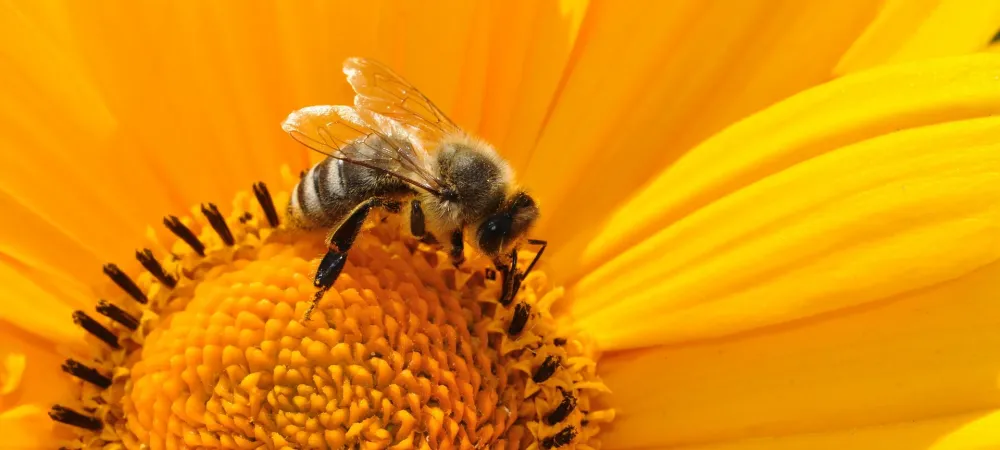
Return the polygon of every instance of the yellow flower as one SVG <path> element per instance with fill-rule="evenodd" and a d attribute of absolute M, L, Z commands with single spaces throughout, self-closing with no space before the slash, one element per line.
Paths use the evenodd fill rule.
<path fill-rule="evenodd" d="M 555 447 L 567 422 L 576 448 L 793 449 L 956 449 L 1000 447 L 1000 286 L 1000 118 L 1000 55 L 986 50 L 1000 23 L 1000 7 L 976 1 L 788 2 L 758 1 L 720 2 L 572 2 L 150 3 L 20 2 L 1 6 L 4 152 L 0 167 L 0 278 L 0 430 L 5 448 L 55 448 L 62 442 L 185 443 L 192 445 L 306 447 L 364 442 L 373 448 L 501 442 Z M 539 272 L 526 281 L 517 303 L 532 306 L 525 334 L 509 333 L 516 309 L 496 305 L 497 284 L 481 278 L 482 262 L 451 270 L 436 251 L 399 236 L 392 217 L 363 234 L 345 276 L 317 309 L 327 327 L 297 319 L 309 302 L 309 274 L 322 250 L 322 236 L 275 227 L 266 216 L 268 198 L 281 208 L 295 179 L 278 168 L 303 169 L 318 159 L 280 132 L 285 114 L 308 104 L 350 102 L 339 64 L 354 54 L 381 59 L 415 83 L 460 124 L 496 145 L 540 202 L 544 217 L 535 234 L 551 241 Z M 165 215 L 180 215 L 206 253 L 157 225 Z M 59 403 L 86 417 L 59 416 L 100 433 L 53 423 L 45 413 Z M 563 391 L 576 396 L 566 422 L 544 423 L 563 401 Z M 558 374 L 533 380 L 552 355 L 560 355 Z M 247 188 L 263 180 L 272 192 L 255 196 Z"/>

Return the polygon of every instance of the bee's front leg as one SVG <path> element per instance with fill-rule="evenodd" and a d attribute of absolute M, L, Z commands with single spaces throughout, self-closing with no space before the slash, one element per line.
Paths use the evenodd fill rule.
<path fill-rule="evenodd" d="M 328 251 L 319 264 L 314 279 L 314 285 L 318 290 L 311 305 L 305 314 L 305 320 L 308 320 L 312 312 L 327 290 L 331 288 L 346 264 L 347 255 L 362 227 L 372 207 L 376 205 L 377 200 L 369 200 L 358 206 L 331 234 L 328 240 Z"/>
<path fill-rule="evenodd" d="M 465 262 L 464 249 L 464 235 L 461 227 L 453 232 L 452 231 L 450 241 L 451 247 L 449 251 L 449 256 L 453 264 L 456 268 L 461 266 Z"/>
<path fill-rule="evenodd" d="M 495 261 L 496 266 L 501 275 L 501 294 L 498 302 L 503 306 L 509 306 L 512 302 L 516 294 L 520 287 L 520 283 L 522 278 L 517 269 L 517 249 L 513 249 L 510 256 L 510 264 L 506 265 L 500 258 Z"/>

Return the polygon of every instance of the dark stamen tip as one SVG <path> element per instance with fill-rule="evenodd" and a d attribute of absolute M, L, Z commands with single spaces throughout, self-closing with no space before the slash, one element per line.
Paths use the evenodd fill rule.
<path fill-rule="evenodd" d="M 67 359 L 61 367 L 63 371 L 103 389 L 110 387 L 112 383 L 112 379 L 102 374 L 95 369 L 85 365 L 73 359 Z"/>
<path fill-rule="evenodd" d="M 571 426 L 567 426 L 553 436 L 543 439 L 541 446 L 546 449 L 557 448 L 569 444 L 576 437 L 577 431 Z"/>
<path fill-rule="evenodd" d="M 171 289 L 176 287 L 177 281 L 174 277 L 166 273 L 163 267 L 153 255 L 151 250 L 147 249 L 143 249 L 142 251 L 136 251 L 136 257 L 143 267 L 148 271 L 164 285 Z"/>
<path fill-rule="evenodd" d="M 560 403 L 546 418 L 546 422 L 549 426 L 553 426 L 562 421 L 575 409 L 577 402 L 576 397 L 562 390 L 563 399 Z"/>
<path fill-rule="evenodd" d="M 205 256 L 205 247 L 201 242 L 188 227 L 183 224 L 177 216 L 166 216 L 163 221 L 164 224 L 170 231 L 187 244 L 200 256 Z"/>
<path fill-rule="evenodd" d="M 253 187 L 254 194 L 264 212 L 270 226 L 273 228 L 279 226 L 279 218 L 271 196 L 267 188 L 266 184 L 262 182 L 257 182 Z"/>
<path fill-rule="evenodd" d="M 60 405 L 54 405 L 48 413 L 51 419 L 62 423 L 80 428 L 94 431 L 98 431 L 103 428 L 103 424 L 100 419 L 91 416 L 85 415 L 72 409 L 64 407 Z"/>
<path fill-rule="evenodd" d="M 134 299 L 140 303 L 144 304 L 148 303 L 148 299 L 139 287 L 134 283 L 132 279 L 123 272 L 114 264 L 105 264 L 102 271 L 117 285 Z"/>
<path fill-rule="evenodd" d="M 532 376 L 532 380 L 536 383 L 541 383 L 551 378 L 554 374 L 561 361 L 559 357 L 549 355 L 546 358 Z"/>
<path fill-rule="evenodd" d="M 125 327 L 133 331 L 137 329 L 139 324 L 139 320 L 127 312 L 116 305 L 100 299 L 96 310 L 101 314 L 111 319 Z"/>
<path fill-rule="evenodd" d="M 74 323 L 80 326 L 93 335 L 113 348 L 119 349 L 120 347 L 117 336 L 108 329 L 99 323 L 83 311 L 78 310 L 73 313 L 73 319 Z"/>
<path fill-rule="evenodd" d="M 212 227 L 227 246 L 231 246 L 235 244 L 235 240 L 226 222 L 224 217 L 219 211 L 216 205 L 212 203 L 202 205 L 201 210 L 209 222 Z"/>

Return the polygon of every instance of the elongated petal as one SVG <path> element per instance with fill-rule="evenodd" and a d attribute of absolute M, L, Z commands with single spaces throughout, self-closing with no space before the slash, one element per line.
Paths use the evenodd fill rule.
<path fill-rule="evenodd" d="M 1000 264 L 993 264 L 963 277 L 931 288 L 802 322 L 713 341 L 628 352 L 602 359 L 602 371 L 612 392 L 611 402 L 622 410 L 606 442 L 614 442 L 614 448 L 649 448 L 690 445 L 694 448 L 824 448 L 880 449 L 939 448 L 992 448 L 1000 444 L 995 413 L 985 414 L 1000 407 L 1000 301 Z"/>
<path fill-rule="evenodd" d="M 987 1 L 971 0 L 888 0 L 883 6 L 878 16 L 846 53 L 835 69 L 837 74 L 845 74 L 882 64 L 972 53 L 983 50 L 1000 28 L 1000 3 Z"/>
<path fill-rule="evenodd" d="M 791 99 L 714 137 L 667 171 L 608 226 L 604 245 L 658 225 L 665 228 L 583 278 L 575 289 L 581 325 L 601 339 L 608 348 L 621 348 L 725 335 L 873 301 L 955 278 L 998 258 L 997 238 L 1000 164 L 996 147 L 997 119 L 957 120 L 991 114 L 1000 107 L 1000 56 L 984 55 L 885 70 L 834 82 Z M 597 241 L 595 253 L 609 250 Z"/>
<path fill-rule="evenodd" d="M 70 394 L 72 387 L 59 367 L 64 358 L 60 356 L 53 344 L 12 328 L 10 323 L 0 317 L 0 377 L 8 376 L 3 363 L 9 358 L 21 358 L 24 362 L 24 372 L 20 373 L 11 392 L 0 393 L 0 428 L 3 432 L 2 442 L 4 448 L 21 449 L 41 449 L 52 448 L 52 439 L 55 435 L 64 439 L 69 438 L 64 427 L 56 434 L 52 434 L 60 428 L 46 414 L 51 405 L 65 400 Z"/>
<path fill-rule="evenodd" d="M 714 2 L 682 1 L 646 2 L 643 7 L 628 7 L 613 1 L 594 2 L 588 11 L 574 55 L 538 143 L 522 178 L 541 203 L 542 219 L 539 236 L 558 234 L 549 253 L 568 255 L 557 260 L 559 271 L 571 277 L 592 267 L 580 267 L 575 256 L 601 228 L 609 214 L 652 177 L 699 142 L 737 120 L 801 90 L 829 80 L 832 67 L 875 14 L 877 5 L 870 1 L 828 2 L 786 2 L 780 9 L 767 1 Z"/>

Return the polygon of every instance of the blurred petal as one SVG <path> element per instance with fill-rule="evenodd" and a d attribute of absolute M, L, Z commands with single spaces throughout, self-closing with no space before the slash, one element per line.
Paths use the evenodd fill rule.
<path fill-rule="evenodd" d="M 605 442 L 614 443 L 612 448 L 656 448 L 660 447 L 740 449 L 777 448 L 923 449 L 994 448 L 1000 445 L 995 409 L 1000 408 L 1000 302 L 1000 264 L 993 264 L 974 273 L 936 287 L 801 322 L 714 341 L 627 352 L 601 359 L 601 371 L 613 393 L 610 400 L 621 412 Z M 778 437 L 777 441 L 742 441 Z"/>
<path fill-rule="evenodd" d="M 20 265 L 20 263 L 0 260 L 0 291 L 4 300 L 0 304 L 0 323 L 6 328 L 19 328 L 22 333 L 34 335 L 37 339 L 57 343 L 79 341 L 83 332 L 72 323 L 71 317 L 74 307 L 81 308 L 84 300 L 79 300 L 77 305 L 71 306 L 71 302 L 44 289 L 31 280 L 31 270 Z"/>
<path fill-rule="evenodd" d="M 35 23 L 9 3 L 0 7 L 0 30 L 8 36 L 0 41 L 0 53 L 11 68 L 0 73 L 7 93 L 0 102 L 0 116 L 5 119 L 0 142 L 6 150 L 0 154 L 0 192 L 9 200 L 20 204 L 38 217 L 33 221 L 59 223 L 64 234 L 101 258 L 124 253 L 120 236 L 143 229 L 139 219 L 131 210 L 143 211 L 149 205 L 162 207 L 164 198 L 134 152 L 111 156 L 108 145 L 118 126 L 100 93 L 76 58 L 61 46 L 59 37 L 47 34 L 47 28 Z"/>
<path fill-rule="evenodd" d="M 702 140 L 739 119 L 799 91 L 828 80 L 832 68 L 876 12 L 877 4 L 863 0 L 843 2 L 786 2 L 778 9 L 770 0 L 732 2 L 669 1 L 644 3 L 644 7 L 621 7 L 617 2 L 597 1 L 590 5 L 572 61 L 522 180 L 540 200 L 543 213 L 539 236 L 558 234 L 549 253 L 562 275 L 577 276 L 583 269 L 578 264 L 578 254 L 614 209 L 658 172 Z"/>
<path fill-rule="evenodd" d="M 52 343 L 25 334 L 12 327 L 10 323 L 0 318 L 0 363 L 10 357 L 25 359 L 24 371 L 17 386 L 12 392 L 0 395 L 0 429 L 3 435 L 3 447 L 15 449 L 49 449 L 58 447 L 58 443 L 52 441 L 53 436 L 65 438 L 70 437 L 62 435 L 67 428 L 57 426 L 47 415 L 47 411 L 50 406 L 66 399 L 71 395 L 72 384 L 68 382 L 60 367 L 65 358 L 61 357 Z"/>
<path fill-rule="evenodd" d="M 882 64 L 973 53 L 985 49 L 1000 27 L 1000 2 L 973 0 L 888 0 L 883 6 L 877 17 L 859 38 L 839 63 L 834 71 L 839 74 L 854 72 Z"/>

